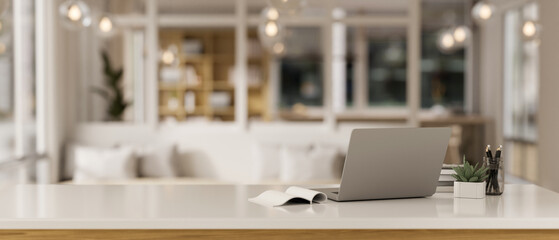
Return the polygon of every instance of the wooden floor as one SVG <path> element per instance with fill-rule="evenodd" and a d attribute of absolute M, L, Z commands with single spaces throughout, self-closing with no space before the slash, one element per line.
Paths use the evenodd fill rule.
<path fill-rule="evenodd" d="M 287 239 L 291 240 L 304 239 L 318 239 L 322 240 L 335 239 L 373 239 L 377 240 L 390 239 L 404 239 L 408 240 L 413 239 L 429 240 L 464 239 L 489 239 L 493 240 L 504 239 L 510 240 L 523 239 L 537 240 L 542 239 L 559 239 L 559 230 L 0 230 L 0 239 L 13 240 L 17 240 L 40 239 L 44 240 L 89 239 L 101 239 L 105 240 L 116 239 L 153 240 L 167 239 L 171 240 L 180 239 L 214 239 L 218 240 L 223 239 L 231 240 L 260 239 Z"/>

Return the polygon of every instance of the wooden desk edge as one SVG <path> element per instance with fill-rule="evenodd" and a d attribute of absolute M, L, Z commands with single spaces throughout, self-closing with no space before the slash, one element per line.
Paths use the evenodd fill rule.
<path fill-rule="evenodd" d="M 26 240 L 35 239 L 55 240 L 78 239 L 101 239 L 105 240 L 116 239 L 132 239 L 143 240 L 168 239 L 172 240 L 179 239 L 250 239 L 288 239 L 292 240 L 305 239 L 319 239 L 323 240 L 334 239 L 373 239 L 377 240 L 390 239 L 427 239 L 431 240 L 446 239 L 480 239 L 484 238 L 493 240 L 504 239 L 510 240 L 523 239 L 559 239 L 559 229 L 555 230 L 501 229 L 485 230 L 471 229 L 427 230 L 418 229 L 410 230 L 375 230 L 357 229 L 353 230 L 341 229 L 332 229 L 322 230 L 318 229 L 308 230 L 285 230 L 275 229 L 253 230 L 229 230 L 225 229 L 207 230 L 97 230 L 78 230 L 0 230 L 0 239 Z"/>

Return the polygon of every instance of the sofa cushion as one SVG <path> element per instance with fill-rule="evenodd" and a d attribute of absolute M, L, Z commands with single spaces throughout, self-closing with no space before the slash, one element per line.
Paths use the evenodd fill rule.
<path fill-rule="evenodd" d="M 280 170 L 280 155 L 281 145 L 272 143 L 256 143 L 252 149 L 253 169 L 252 173 L 254 173 L 252 177 L 254 181 L 260 182 L 268 180 L 276 180 L 279 178 Z"/>
<path fill-rule="evenodd" d="M 162 144 L 160 145 L 152 145 L 140 148 L 138 147 L 135 148 L 139 161 L 139 177 L 156 178 L 172 178 L 177 177 L 177 148 L 175 144 Z"/>
<path fill-rule="evenodd" d="M 118 180 L 136 178 L 138 174 L 137 161 L 132 148 L 104 148 L 94 147 L 74 146 L 74 157 L 75 165 L 73 181 L 78 182 L 85 182 L 103 180 Z"/>

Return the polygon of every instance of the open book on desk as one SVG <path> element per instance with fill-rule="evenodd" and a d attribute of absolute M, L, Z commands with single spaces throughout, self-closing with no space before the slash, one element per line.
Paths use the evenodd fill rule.
<path fill-rule="evenodd" d="M 273 190 L 266 191 L 262 193 L 256 197 L 248 199 L 251 202 L 266 206 L 273 207 L 280 206 L 288 204 L 297 203 L 306 203 L 311 204 L 314 202 L 319 203 L 323 202 L 327 200 L 327 196 L 323 193 L 316 191 L 294 186 L 290 187 L 284 192 Z"/>

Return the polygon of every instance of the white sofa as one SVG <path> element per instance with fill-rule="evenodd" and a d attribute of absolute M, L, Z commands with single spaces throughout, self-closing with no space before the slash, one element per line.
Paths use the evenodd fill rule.
<path fill-rule="evenodd" d="M 71 180 L 75 177 L 76 167 L 75 147 L 68 147 L 63 168 L 64 175 L 63 182 L 67 184 L 186 184 L 212 184 L 235 183 L 270 184 L 284 183 L 289 184 L 314 183 L 338 183 L 340 176 L 345 156 L 341 146 L 324 141 L 310 142 L 297 142 L 299 143 L 266 140 L 264 141 L 252 141 L 248 146 L 244 146 L 244 151 L 235 147 L 217 146 L 207 150 L 183 148 L 177 152 L 173 166 L 176 174 L 170 176 L 152 177 L 143 177 L 140 173 L 137 177 L 122 179 L 91 179 L 76 181 Z M 244 171 L 247 176 L 244 177 L 245 181 L 238 181 L 226 179 L 219 175 L 214 164 L 217 159 L 212 159 L 212 151 L 231 151 L 233 147 L 238 151 L 247 154 L 237 158 L 250 161 L 249 168 Z M 89 166 L 102 160 L 89 159 Z M 93 149 L 113 149 L 119 147 L 96 147 Z M 104 167 L 113 171 L 116 166 L 111 164 Z M 83 171 L 87 166 L 83 166 L 79 167 Z M 235 158 L 229 158 L 232 162 Z M 137 164 L 143 164 L 140 160 Z M 140 166 L 135 165 L 137 170 Z"/>
<path fill-rule="evenodd" d="M 217 183 L 241 183 L 248 184 L 271 183 L 278 183 L 280 179 L 264 179 L 256 180 L 254 177 L 257 165 L 254 158 L 254 149 L 261 143 L 271 143 L 281 145 L 307 145 L 320 144 L 332 146 L 342 151 L 346 151 L 352 129 L 362 127 L 395 127 L 400 125 L 380 124 L 373 125 L 367 124 L 340 125 L 333 130 L 316 123 L 299 123 L 295 124 L 277 123 L 262 123 L 261 125 L 253 124 L 247 129 L 240 129 L 236 126 L 229 124 L 213 124 L 201 127 L 194 124 L 187 124 L 175 126 L 169 126 L 147 127 L 143 125 L 99 124 L 85 124 L 79 125 L 74 133 L 72 142 L 92 146 L 101 146 L 108 147 L 120 144 L 129 144 L 146 145 L 150 142 L 169 143 L 176 143 L 178 147 L 179 157 L 177 170 L 179 178 L 173 180 L 167 179 L 150 181 L 146 179 L 136 179 L 129 182 L 163 182 L 167 183 L 178 182 L 196 182 L 200 180 Z M 340 179 L 315 179 L 304 182 L 335 183 Z M 68 164 L 61 162 L 63 166 Z"/>

